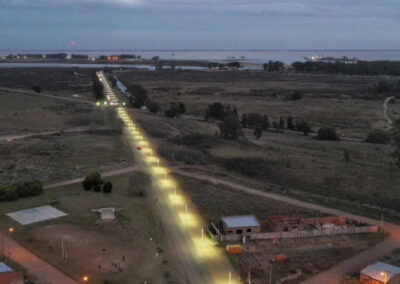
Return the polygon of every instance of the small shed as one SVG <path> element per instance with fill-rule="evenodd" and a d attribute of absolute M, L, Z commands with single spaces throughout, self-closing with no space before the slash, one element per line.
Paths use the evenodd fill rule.
<path fill-rule="evenodd" d="M 23 284 L 23 277 L 18 273 L 2 262 L 0 262 L 0 284 Z"/>
<path fill-rule="evenodd" d="M 253 233 L 257 233 L 261 232 L 261 226 L 259 222 L 255 216 L 251 215 L 246 215 L 244 216 L 236 216 L 222 217 L 221 219 L 223 231 L 224 234 L 232 234 L 247 235 Z"/>
<path fill-rule="evenodd" d="M 400 267 L 399 267 L 382 262 L 377 262 L 370 265 L 361 270 L 360 275 L 360 284 L 396 284 L 400 283 Z"/>

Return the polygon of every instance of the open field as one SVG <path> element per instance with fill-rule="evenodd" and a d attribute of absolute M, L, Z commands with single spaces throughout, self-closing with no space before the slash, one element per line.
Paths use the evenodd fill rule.
<path fill-rule="evenodd" d="M 188 114 L 203 118 L 207 105 L 217 101 L 229 105 L 235 106 L 238 110 L 239 114 L 256 112 L 268 115 L 271 121 L 275 121 L 282 117 L 292 116 L 296 120 L 305 120 L 315 127 L 328 126 L 337 128 L 340 133 L 348 137 L 354 137 L 365 138 L 366 134 L 374 127 L 380 128 L 385 126 L 382 114 L 382 105 L 385 94 L 377 94 L 372 88 L 380 79 L 379 77 L 355 76 L 315 75 L 287 74 L 271 74 L 261 71 L 220 71 L 212 72 L 190 71 L 162 72 L 122 71 L 117 77 L 127 86 L 133 83 L 141 84 L 148 90 L 151 98 L 161 104 L 162 108 L 166 109 L 171 101 L 180 101 L 184 103 Z M 286 99 L 296 91 L 302 93 L 303 99 L 296 101 Z M 391 106 L 392 115 L 400 117 L 400 103 Z"/>
<path fill-rule="evenodd" d="M 83 275 L 89 275 L 92 283 L 131 283 L 132 279 L 136 283 L 142 283 L 146 280 L 150 283 L 185 283 L 170 254 L 170 249 L 163 236 L 164 232 L 161 224 L 153 213 L 154 200 L 148 195 L 141 197 L 136 196 L 136 190 L 142 190 L 146 193 L 151 183 L 143 183 L 143 173 L 139 172 L 129 175 L 105 179 L 113 182 L 114 188 L 112 193 L 107 195 L 100 193 L 84 191 L 80 184 L 53 189 L 46 189 L 42 195 L 37 197 L 21 199 L 10 203 L 2 203 L 0 222 L 2 229 L 14 225 L 15 231 L 14 238 L 30 250 L 72 277 L 79 280 Z M 70 215 L 55 220 L 23 227 L 17 224 L 3 214 L 7 212 L 34 207 L 49 203 Z M 123 208 L 121 212 L 117 213 L 117 223 L 99 224 L 99 214 L 91 212 L 90 210 L 105 207 Z M 61 256 L 61 242 L 63 238 L 68 257 L 65 261 Z M 112 267 L 111 262 L 117 264 Z"/>
<path fill-rule="evenodd" d="M 92 83 L 92 75 L 93 69 L 74 68 L 71 65 L 71 68 L 0 68 L 0 87 L 3 87 L 19 89 L 32 89 L 33 86 L 39 86 L 44 91 L 57 91 L 61 90 L 66 91 L 72 91 L 76 92 L 89 91 Z"/>
<path fill-rule="evenodd" d="M 334 126 L 344 137 L 363 139 L 374 128 L 386 129 L 386 124 L 382 114 L 383 100 L 369 86 L 380 79 L 378 77 L 278 74 L 242 71 L 236 72 L 162 72 L 122 71 L 118 77 L 127 85 L 132 82 L 141 84 L 147 88 L 151 98 L 165 107 L 171 101 L 181 101 L 185 103 L 187 116 L 176 119 L 172 119 L 134 111 L 134 116 L 154 140 L 164 158 L 174 163 L 201 164 L 215 172 L 223 173 L 227 177 L 241 180 L 269 190 L 284 192 L 298 197 L 345 208 L 356 213 L 367 214 L 376 218 L 380 218 L 380 207 L 392 210 L 392 220 L 396 219 L 400 211 L 399 205 L 400 196 L 396 189 L 400 179 L 400 172 L 393 166 L 391 154 L 395 149 L 391 146 L 344 140 L 339 142 L 319 141 L 310 136 L 304 136 L 299 133 L 277 133 L 273 131 L 264 132 L 260 140 L 255 139 L 250 131 L 245 130 L 246 136 L 244 141 L 227 141 L 214 136 L 218 129 L 217 122 L 202 122 L 206 106 L 211 103 L 218 101 L 236 106 L 240 113 L 260 112 L 269 116 L 271 121 L 290 115 L 296 119 L 305 119 L 317 130 L 318 126 Z M 298 89 L 303 95 L 303 100 L 291 101 L 285 97 Z M 399 103 L 389 104 L 390 116 L 396 118 L 400 112 Z M 252 89 L 266 90 L 255 95 L 250 95 Z M 277 98 L 271 96 L 272 91 L 278 93 Z"/>

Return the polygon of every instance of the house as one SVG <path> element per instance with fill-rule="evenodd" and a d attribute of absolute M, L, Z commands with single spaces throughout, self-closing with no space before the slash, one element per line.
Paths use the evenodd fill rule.
<path fill-rule="evenodd" d="M 246 235 L 254 233 L 258 233 L 261 232 L 261 226 L 259 222 L 255 216 L 251 215 L 246 215 L 242 216 L 236 216 L 222 217 L 221 220 L 222 226 L 222 230 L 223 234 L 229 234 Z"/>
<path fill-rule="evenodd" d="M 0 262 L 0 284 L 23 284 L 23 277 L 18 273 L 13 270 L 3 262 Z"/>
<path fill-rule="evenodd" d="M 304 230 L 306 226 L 300 217 L 294 216 L 269 216 L 265 223 L 265 227 L 270 231 L 277 232 L 289 232 L 295 230 Z"/>
<path fill-rule="evenodd" d="M 360 275 L 360 284 L 400 284 L 400 267 L 395 266 L 382 262 L 377 262 L 370 265 L 361 270 Z"/>

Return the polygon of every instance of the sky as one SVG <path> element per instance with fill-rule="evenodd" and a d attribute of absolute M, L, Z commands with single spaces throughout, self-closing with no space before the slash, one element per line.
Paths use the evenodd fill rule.
<path fill-rule="evenodd" d="M 353 50 L 400 50 L 400 0 L 206 0 L 0 0 L 0 50 L 155 50 L 302 50 L 306 49 Z"/>

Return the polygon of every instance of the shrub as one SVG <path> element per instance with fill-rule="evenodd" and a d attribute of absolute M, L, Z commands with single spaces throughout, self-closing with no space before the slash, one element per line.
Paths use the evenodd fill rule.
<path fill-rule="evenodd" d="M 127 89 L 130 94 L 129 99 L 130 104 L 134 107 L 136 108 L 140 108 L 147 104 L 148 100 L 148 94 L 147 96 L 148 91 L 142 87 L 143 86 L 136 84 L 129 86 L 128 89 Z"/>
<path fill-rule="evenodd" d="M 104 183 L 101 177 L 101 174 L 97 172 L 95 172 L 86 176 L 85 180 L 82 183 L 83 186 L 85 190 L 90 190 L 91 188 Z"/>
<path fill-rule="evenodd" d="M 19 197 L 35 196 L 41 194 L 43 191 L 43 186 L 42 182 L 38 181 L 33 181 L 31 182 L 26 182 L 21 186 L 19 188 Z"/>
<path fill-rule="evenodd" d="M 254 135 L 257 139 L 257 140 L 261 138 L 263 130 L 262 126 L 259 124 L 257 124 L 254 129 L 253 133 Z"/>
<path fill-rule="evenodd" d="M 8 184 L 10 185 L 6 185 L 0 188 L 0 200 L 3 201 L 13 201 L 19 198 L 18 193 L 20 185 L 16 184 Z"/>
<path fill-rule="evenodd" d="M 375 130 L 368 134 L 367 139 L 366 137 L 365 142 L 369 143 L 380 144 L 386 144 L 390 143 L 391 139 L 391 135 L 381 130 Z"/>
<path fill-rule="evenodd" d="M 296 127 L 297 131 L 303 132 L 304 135 L 308 135 L 312 130 L 310 126 L 307 122 L 303 121 L 302 121 L 298 123 L 297 122 Z"/>
<path fill-rule="evenodd" d="M 101 190 L 101 186 L 98 184 L 97 183 L 94 187 L 94 191 L 96 192 L 100 192 Z"/>
<path fill-rule="evenodd" d="M 37 93 L 41 93 L 42 90 L 41 89 L 39 86 L 33 86 L 32 89 Z"/>
<path fill-rule="evenodd" d="M 113 186 L 111 182 L 106 182 L 103 187 L 103 192 L 106 193 L 111 193 Z"/>
<path fill-rule="evenodd" d="M 222 139 L 223 138 L 229 140 L 235 140 L 240 136 L 241 132 L 240 123 L 238 118 L 237 115 L 232 114 L 224 118 L 223 122 L 219 123 L 219 127 Z"/>
<path fill-rule="evenodd" d="M 317 139 L 322 140 L 338 141 L 339 139 L 339 138 L 334 128 L 327 127 L 323 127 L 319 129 Z"/>
<path fill-rule="evenodd" d="M 82 183 L 83 188 L 88 191 L 92 189 L 93 186 L 92 183 L 91 183 L 85 179 Z"/>
<path fill-rule="evenodd" d="M 302 98 L 302 96 L 300 92 L 296 91 L 292 94 L 291 99 L 294 100 L 301 100 Z"/>
<path fill-rule="evenodd" d="M 183 103 L 179 102 L 180 103 L 172 102 L 170 103 L 170 107 L 166 112 L 165 110 L 165 115 L 168 117 L 177 117 L 185 112 L 185 107 Z"/>

